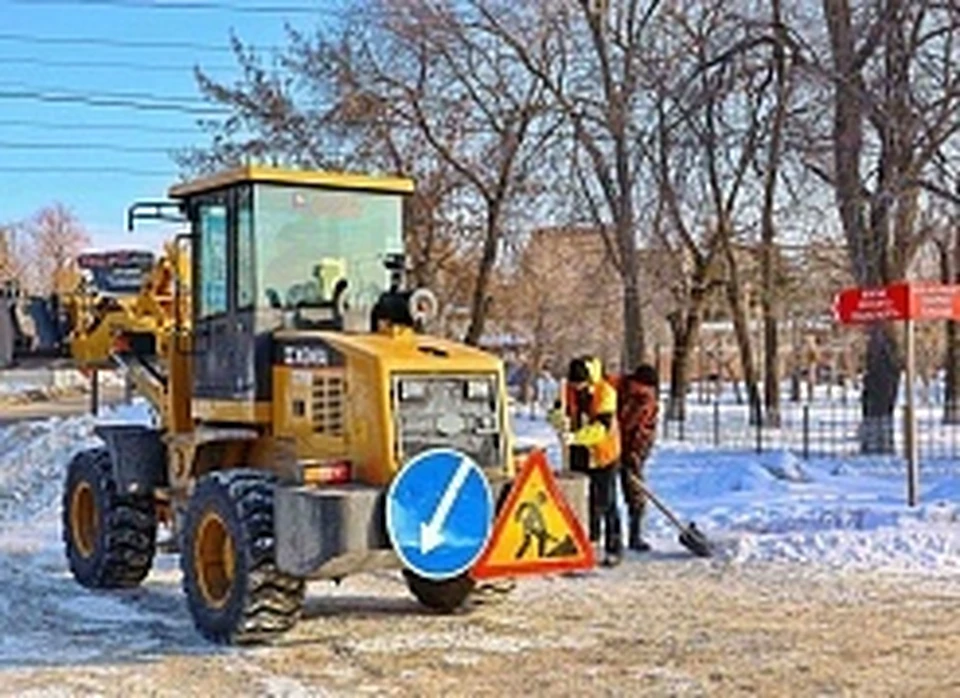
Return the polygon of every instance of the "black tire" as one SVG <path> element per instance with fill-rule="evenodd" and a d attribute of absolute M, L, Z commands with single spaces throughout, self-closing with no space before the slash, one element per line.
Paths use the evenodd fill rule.
<path fill-rule="evenodd" d="M 151 495 L 120 494 L 112 474 L 109 452 L 105 449 L 97 448 L 78 453 L 69 464 L 63 499 L 63 538 L 71 572 L 79 583 L 90 588 L 120 588 L 138 586 L 149 572 L 154 558 L 157 522 L 155 505 Z"/>
<path fill-rule="evenodd" d="M 475 582 L 467 573 L 454 578 L 445 580 L 434 580 L 423 577 L 405 568 L 403 572 L 408 587 L 413 595 L 422 605 L 433 610 L 444 613 L 452 613 L 462 606 L 474 588 Z"/>
<path fill-rule="evenodd" d="M 186 510 L 180 558 L 184 588 L 189 609 L 199 633 L 216 643 L 249 644 L 269 641 L 293 627 L 301 615 L 305 588 L 304 580 L 279 572 L 275 563 L 274 517 L 273 502 L 275 477 L 257 470 L 235 469 L 213 472 L 200 479 Z"/>

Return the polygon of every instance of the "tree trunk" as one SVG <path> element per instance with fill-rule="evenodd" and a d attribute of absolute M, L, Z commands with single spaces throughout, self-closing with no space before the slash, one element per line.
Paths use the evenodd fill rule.
<path fill-rule="evenodd" d="M 945 380 L 944 423 L 949 424 L 960 424 L 960 332 L 958 332 L 958 322 L 950 320 L 946 324 Z M 945 245 L 942 254 L 941 262 L 942 276 L 944 283 L 960 283 L 960 227 L 958 227 L 949 246 Z"/>
<path fill-rule="evenodd" d="M 856 47 L 859 38 L 853 22 L 850 0 L 821 0 L 828 29 L 835 76 L 834 80 L 832 141 L 834 158 L 835 197 L 846 240 L 854 278 L 860 286 L 881 286 L 890 280 L 888 231 L 890 219 L 890 203 L 885 196 L 871 201 L 869 222 L 864 217 L 863 181 L 861 177 L 864 137 L 863 131 L 867 101 L 863 99 L 864 82 Z M 861 451 L 865 453 L 888 453 L 894 451 L 893 416 L 900 369 L 895 342 L 888 327 L 876 326 L 868 330 L 867 362 L 862 391 L 863 422 L 861 426 Z M 881 144 L 878 190 L 892 183 L 890 137 Z M 896 89 L 892 83 L 886 90 Z"/>
<path fill-rule="evenodd" d="M 737 342 L 743 380 L 747 395 L 751 426 L 759 423 L 761 416 L 761 401 L 756 376 L 747 317 L 740 293 L 733 288 L 733 284 L 728 284 L 727 291 L 728 302 L 730 303 L 733 320 L 735 337 Z"/>
<path fill-rule="evenodd" d="M 763 310 L 765 355 L 764 360 L 764 425 L 777 428 L 781 425 L 780 410 L 780 365 L 778 354 L 778 323 L 771 303 L 765 302 Z"/>
<path fill-rule="evenodd" d="M 683 330 L 675 330 L 673 334 L 673 345 L 671 362 L 670 381 L 667 411 L 667 418 L 676 421 L 684 421 L 685 417 L 686 394 L 689 380 L 690 346 L 688 334 Z"/>
<path fill-rule="evenodd" d="M 478 345 L 483 334 L 489 305 L 488 296 L 488 290 L 493 268 L 496 261 L 499 238 L 498 232 L 500 203 L 489 203 L 485 238 L 475 286 L 471 302 L 471 312 L 470 323 L 464 341 L 470 345 Z"/>
<path fill-rule="evenodd" d="M 895 449 L 894 438 L 894 412 L 896 404 L 901 368 L 897 344 L 892 334 L 892 325 L 877 324 L 868 328 L 867 358 L 862 397 L 862 410 L 863 418 L 860 435 L 861 451 L 867 454 L 893 453 Z"/>
<path fill-rule="evenodd" d="M 957 321 L 947 321 L 946 326 L 945 384 L 945 398 L 943 419 L 944 423 L 953 425 L 960 424 L 960 395 L 958 395 L 958 383 L 960 383 L 960 340 Z"/>
<path fill-rule="evenodd" d="M 645 338 L 644 333 L 641 300 L 635 274 L 631 283 L 628 279 L 623 288 L 624 338 L 624 356 L 626 365 L 621 368 L 623 372 L 631 371 L 639 364 L 645 360 Z M 628 270 L 629 266 L 625 264 L 625 273 L 630 273 Z M 633 264 L 634 274 L 636 269 L 636 263 Z"/>
<path fill-rule="evenodd" d="M 775 258 L 775 247 L 776 229 L 774 217 L 775 199 L 780 165 L 782 136 L 786 121 L 789 95 L 784 44 L 787 39 L 782 22 L 781 0 L 771 0 L 772 21 L 777 33 L 777 40 L 773 46 L 773 59 L 776 78 L 776 103 L 768 151 L 764 185 L 764 196 L 762 216 L 762 248 L 761 267 L 762 283 L 761 298 L 763 321 L 764 351 L 764 424 L 773 427 L 780 427 L 780 385 L 778 331 L 775 302 L 776 287 Z"/>
<path fill-rule="evenodd" d="M 729 277 L 726 287 L 727 300 L 733 320 L 735 336 L 739 353 L 742 375 L 747 394 L 749 408 L 750 424 L 755 425 L 761 422 L 761 403 L 754 362 L 747 314 L 743 299 L 737 264 L 729 244 L 725 242 Z"/>

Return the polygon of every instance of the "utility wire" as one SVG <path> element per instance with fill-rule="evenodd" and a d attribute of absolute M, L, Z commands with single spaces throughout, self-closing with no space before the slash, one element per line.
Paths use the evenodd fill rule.
<path fill-rule="evenodd" d="M 11 32 L 0 32 L 0 42 L 18 43 L 32 45 L 53 45 L 106 47 L 130 49 L 180 49 L 224 53 L 234 53 L 230 47 L 184 41 L 148 40 L 132 40 L 118 39 L 111 37 L 53 37 Z M 262 50 L 274 50 L 280 48 L 273 46 L 248 47 Z"/>
<path fill-rule="evenodd" d="M 92 90 L 78 90 L 68 87 L 49 85 L 37 85 L 20 81 L 12 81 L 0 80 L 0 89 L 9 88 L 20 89 L 45 93 L 54 93 L 72 96 L 100 99 L 146 100 L 150 102 L 181 105 L 187 104 L 210 105 L 207 100 L 194 96 L 168 95 L 161 95 L 151 92 L 135 92 L 123 91 L 119 92 Z"/>
<path fill-rule="evenodd" d="M 102 108 L 116 108 L 133 109 L 142 111 L 171 112 L 202 116 L 222 116 L 226 113 L 221 109 L 184 106 L 180 104 L 159 102 L 144 102 L 125 98 L 103 97 L 80 94 L 53 94 L 30 90 L 8 90 L 0 89 L 0 100 L 24 100 L 45 103 L 78 104 L 86 106 Z"/>
<path fill-rule="evenodd" d="M 0 140 L 0 151 L 5 150 L 81 151 L 101 151 L 128 154 L 169 154 L 176 150 L 185 147 L 182 145 L 165 147 L 157 146 L 129 146 L 105 143 L 61 142 L 28 142 L 6 141 Z"/>
<path fill-rule="evenodd" d="M 163 177 L 174 179 L 175 175 L 173 170 L 153 170 L 108 166 L 24 166 L 12 165 L 3 167 L 3 173 L 28 174 L 86 174 L 109 175 L 120 175 L 134 177 Z"/>
<path fill-rule="evenodd" d="M 233 13 L 265 15 L 270 14 L 280 15 L 299 14 L 339 16 L 339 12 L 333 8 L 314 5 L 295 4 L 279 5 L 245 5 L 228 2 L 209 0 L 195 0 L 179 2 L 173 2 L 166 0 L 9 0 L 13 4 L 38 6 L 42 5 L 62 5 L 80 7 L 104 7 L 145 10 L 188 11 L 216 11 Z"/>
<path fill-rule="evenodd" d="M 157 134 L 201 135 L 203 131 L 199 128 L 184 128 L 146 125 L 129 123 L 87 123 L 52 121 L 43 121 L 19 119 L 0 119 L 0 127 L 27 128 L 60 131 L 128 131 Z"/>
<path fill-rule="evenodd" d="M 27 65 L 65 69 L 109 69 L 128 70 L 140 72 L 162 72 L 191 73 L 194 69 L 194 65 L 185 65 L 149 63 L 140 63 L 125 61 L 52 60 L 48 59 L 22 56 L 0 56 L 0 65 Z M 230 66 L 223 64 L 196 65 L 204 70 L 235 70 L 237 66 Z"/>

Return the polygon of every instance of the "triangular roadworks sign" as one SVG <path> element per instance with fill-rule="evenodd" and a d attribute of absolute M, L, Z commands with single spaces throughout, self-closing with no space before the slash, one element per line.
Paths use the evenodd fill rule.
<path fill-rule="evenodd" d="M 595 566 L 594 551 L 580 523 L 561 494 L 543 451 L 539 450 L 530 454 L 513 484 L 495 523 L 489 542 L 472 571 L 472 576 L 477 579 L 589 569 Z"/>

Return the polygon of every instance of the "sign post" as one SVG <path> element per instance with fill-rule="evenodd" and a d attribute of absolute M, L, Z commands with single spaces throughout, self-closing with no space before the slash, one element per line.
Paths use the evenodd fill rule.
<path fill-rule="evenodd" d="M 904 321 L 904 335 L 906 406 L 904 417 L 904 442 L 907 465 L 907 500 L 909 507 L 919 504 L 919 454 L 914 386 L 915 378 L 915 323 L 919 320 L 960 320 L 960 285 L 945 285 L 932 282 L 898 282 L 883 287 L 869 288 L 856 287 L 844 289 L 835 296 L 833 307 L 836 320 L 842 324 L 867 324 L 886 321 Z"/>
<path fill-rule="evenodd" d="M 904 417 L 905 421 L 905 446 L 907 466 L 907 497 L 908 505 L 912 507 L 918 504 L 919 475 L 918 470 L 918 455 L 917 426 L 914 389 L 915 379 L 915 320 L 907 319 L 904 324 L 905 342 L 905 376 L 906 408 Z"/>

